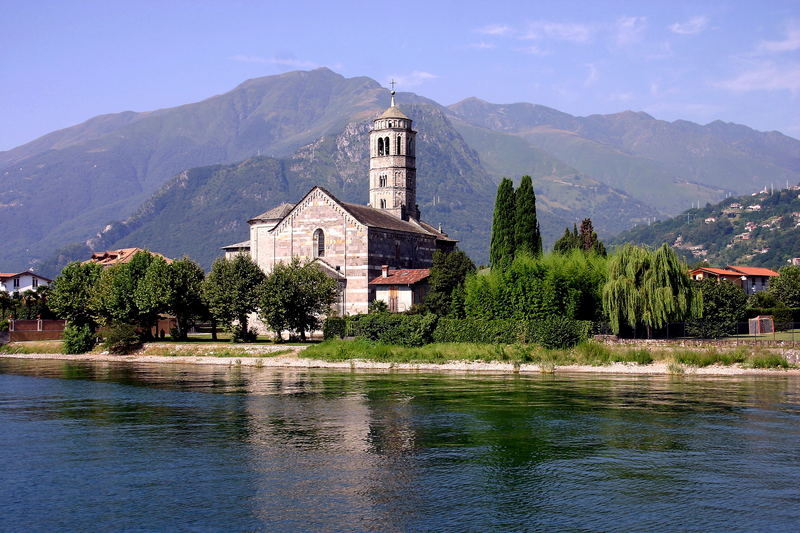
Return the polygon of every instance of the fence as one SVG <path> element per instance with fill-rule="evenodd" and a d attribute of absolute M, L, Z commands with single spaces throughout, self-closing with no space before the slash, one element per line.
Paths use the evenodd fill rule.
<path fill-rule="evenodd" d="M 666 327 L 648 331 L 644 327 L 622 331 L 618 337 L 612 335 L 610 323 L 594 323 L 593 332 L 596 338 L 609 342 L 621 343 L 646 341 L 653 344 L 663 343 L 668 344 L 679 343 L 683 345 L 706 345 L 716 343 L 720 345 L 756 345 L 790 347 L 800 347 L 800 322 L 773 322 L 774 328 L 769 333 L 755 333 L 749 321 L 736 322 L 725 326 L 715 321 L 705 321 L 701 319 L 695 321 L 670 323 Z"/>
<path fill-rule="evenodd" d="M 61 339 L 66 324 L 66 320 L 9 320 L 9 341 L 13 342 L 24 341 L 53 340 Z"/>

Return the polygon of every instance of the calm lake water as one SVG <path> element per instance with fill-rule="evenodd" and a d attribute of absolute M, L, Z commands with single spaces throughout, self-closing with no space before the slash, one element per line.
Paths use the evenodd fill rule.
<path fill-rule="evenodd" d="M 591 531 L 797 531 L 800 524 L 800 379 L 784 377 L 714 378 L 406 374 L 285 370 L 234 367 L 81 363 L 0 359 L 0 531 L 241 531 L 510 531 L 533 530 Z"/>

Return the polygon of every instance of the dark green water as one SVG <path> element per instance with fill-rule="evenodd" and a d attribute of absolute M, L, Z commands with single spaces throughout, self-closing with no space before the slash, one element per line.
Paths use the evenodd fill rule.
<path fill-rule="evenodd" d="M 0 359 L 0 531 L 298 531 L 798 531 L 800 525 L 800 379 L 787 377 L 720 379 L 707 378 L 402 374 L 280 370 L 230 367 L 76 363 Z"/>

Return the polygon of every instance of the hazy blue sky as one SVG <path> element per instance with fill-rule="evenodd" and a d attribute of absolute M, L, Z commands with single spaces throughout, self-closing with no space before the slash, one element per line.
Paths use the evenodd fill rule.
<path fill-rule="evenodd" d="M 0 150 L 11 148 L 53 130 L 75 124 L 96 115 L 126 110 L 143 111 L 191 102 L 232 89 L 244 79 L 325 65 L 346 76 L 370 76 L 386 86 L 392 76 L 399 81 L 399 90 L 416 92 L 448 105 L 471 95 L 496 103 L 533 102 L 578 115 L 640 109 L 665 120 L 686 119 L 702 123 L 720 119 L 800 137 L 800 1 L 664 2 L 480 1 L 275 1 L 69 1 L 0 0 Z"/>

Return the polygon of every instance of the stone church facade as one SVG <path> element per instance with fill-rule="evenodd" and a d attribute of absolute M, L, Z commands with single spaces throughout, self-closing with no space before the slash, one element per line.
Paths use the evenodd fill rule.
<path fill-rule="evenodd" d="M 227 253 L 245 253 L 248 248 L 252 259 L 268 274 L 277 262 L 288 262 L 294 257 L 312 261 L 340 283 L 341 293 L 337 308 L 340 315 L 364 313 L 375 296 L 368 282 L 381 275 L 383 265 L 394 269 L 429 268 L 432 264 L 432 256 L 437 249 L 452 250 L 457 242 L 422 220 L 416 201 L 416 133 L 412 128 L 412 121 L 396 107 L 392 90 L 391 106 L 374 120 L 370 136 L 369 202 L 367 206 L 343 202 L 322 187 L 314 187 L 296 204 L 283 204 L 249 220 L 251 240 L 224 248 Z"/>

